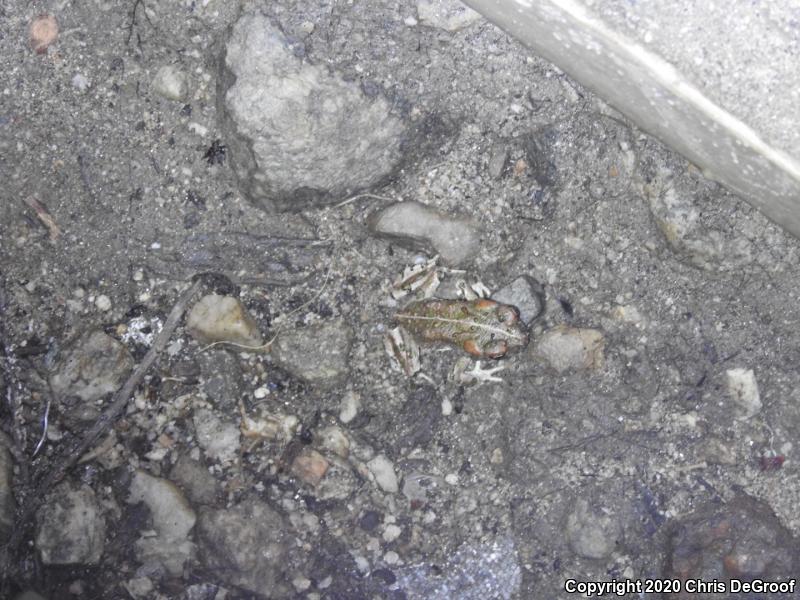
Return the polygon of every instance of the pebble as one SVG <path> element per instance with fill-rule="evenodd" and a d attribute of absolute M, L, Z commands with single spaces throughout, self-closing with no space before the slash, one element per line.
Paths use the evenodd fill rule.
<path fill-rule="evenodd" d="M 154 92 L 169 100 L 178 101 L 184 101 L 188 95 L 188 78 L 181 70 L 174 66 L 170 65 L 164 65 L 156 73 L 152 81 L 151 86 Z"/>
<path fill-rule="evenodd" d="M 187 454 L 181 454 L 169 473 L 169 478 L 182 488 L 192 503 L 203 504 L 213 504 L 219 493 L 219 485 L 217 481 L 201 463 Z"/>
<path fill-rule="evenodd" d="M 45 53 L 50 45 L 56 41 L 59 31 L 58 23 L 54 15 L 42 14 L 32 20 L 29 29 L 29 42 L 31 47 L 36 53 L 41 54 Z"/>
<path fill-rule="evenodd" d="M 304 447 L 291 463 L 291 473 L 305 483 L 314 487 L 319 485 L 328 470 L 330 464 L 324 456 L 315 450 L 307 447 Z"/>
<path fill-rule="evenodd" d="M 533 349 L 534 358 L 545 361 L 552 368 L 560 374 L 572 370 L 597 370 L 603 367 L 604 361 L 604 348 L 605 342 L 603 334 L 599 330 L 576 328 L 560 325 L 545 332 Z"/>
<path fill-rule="evenodd" d="M 285 331 L 278 336 L 272 347 L 272 355 L 276 363 L 296 377 L 309 383 L 328 388 L 335 387 L 349 372 L 349 355 L 353 337 L 353 331 L 343 320 L 339 319 L 298 329 Z"/>
<path fill-rule="evenodd" d="M 35 544 L 44 565 L 97 564 L 103 555 L 106 533 L 106 526 L 101 507 L 92 489 L 87 484 L 74 487 L 67 481 L 56 487 L 48 496 L 41 508 L 36 513 L 37 530 L 35 540 Z"/>
<path fill-rule="evenodd" d="M 148 599 L 155 588 L 151 579 L 147 577 L 138 577 L 127 580 L 123 585 L 123 586 L 128 593 L 136 600 L 144 600 Z"/>
<path fill-rule="evenodd" d="M 143 502 L 149 509 L 151 525 L 157 536 L 145 533 L 135 542 L 134 549 L 138 560 L 145 564 L 149 564 L 164 568 L 173 578 L 182 575 L 185 564 L 194 559 L 195 547 L 191 540 L 190 533 L 196 522 L 196 514 L 177 486 L 169 480 L 153 476 L 141 469 L 137 469 L 130 483 L 128 502 L 132 504 Z"/>
<path fill-rule="evenodd" d="M 261 595 L 267 589 L 271 599 L 280 600 L 289 597 L 294 593 L 286 583 L 284 571 L 287 567 L 287 545 L 293 538 L 287 523 L 282 516 L 267 504 L 254 498 L 249 498 L 238 504 L 220 509 L 206 508 L 200 509 L 197 525 L 197 535 L 203 561 L 219 578 L 228 583 Z"/>
<path fill-rule="evenodd" d="M 228 464 L 234 461 L 237 457 L 240 445 L 240 429 L 233 421 L 224 421 L 212 410 L 205 408 L 199 408 L 194 411 L 193 420 L 197 441 L 210 459 L 217 460 L 223 464 Z"/>
<path fill-rule="evenodd" d="M 224 114 L 222 138 L 230 141 L 228 148 L 243 192 L 253 203 L 267 210 L 297 210 L 338 202 L 360 190 L 368 190 L 385 180 L 399 168 L 407 135 L 405 123 L 391 111 L 391 104 L 381 95 L 366 97 L 357 81 L 349 81 L 328 66 L 298 57 L 298 42 L 290 40 L 261 13 L 246 9 L 233 27 L 226 43 L 220 80 L 229 83 L 221 92 L 220 112 Z"/>
<path fill-rule="evenodd" d="M 361 399 L 358 393 L 348 390 L 341 399 L 340 406 L 339 419 L 342 423 L 347 424 L 351 422 L 356 417 L 361 406 Z"/>
<path fill-rule="evenodd" d="M 398 526 L 394 524 L 387 524 L 384 528 L 382 537 L 385 542 L 390 543 L 400 537 L 402 533 L 402 529 Z"/>
<path fill-rule="evenodd" d="M 393 204 L 371 215 L 368 221 L 371 229 L 376 235 L 390 239 L 413 250 L 422 250 L 438 254 L 443 262 L 450 266 L 462 266 L 470 262 L 480 251 L 480 229 L 477 223 L 467 218 L 448 216 L 420 203 L 408 201 Z"/>
<path fill-rule="evenodd" d="M 330 426 L 320 430 L 317 434 L 317 442 L 320 447 L 346 459 L 349 455 L 350 441 L 341 429 L 336 426 Z"/>
<path fill-rule="evenodd" d="M 569 546 L 574 553 L 582 558 L 595 559 L 607 558 L 615 549 L 622 535 L 622 530 L 620 522 L 601 508 L 591 506 L 586 498 L 579 498 L 573 506 L 566 520 L 565 533 Z"/>
<path fill-rule="evenodd" d="M 261 346 L 263 342 L 256 323 L 239 300 L 230 296 L 223 296 L 215 294 L 210 294 L 200 299 L 191 309 L 186 321 L 187 328 L 192 336 L 199 342 L 203 344 L 218 342 L 230 342 L 247 346 Z"/>
<path fill-rule="evenodd" d="M 518 308 L 520 312 L 520 319 L 527 325 L 543 313 L 545 306 L 545 293 L 544 288 L 540 282 L 532 277 L 523 274 L 493 294 L 492 299 L 505 304 L 509 304 Z"/>
<path fill-rule="evenodd" d="M 464 28 L 482 19 L 481 15 L 458 0 L 416 0 L 418 17 L 422 24 L 453 32 Z"/>
<path fill-rule="evenodd" d="M 398 480 L 395 472 L 393 463 L 388 458 L 383 455 L 378 455 L 367 463 L 367 466 L 375 478 L 377 484 L 385 492 L 394 494 L 398 492 L 399 488 Z"/>
<path fill-rule="evenodd" d="M 750 369 L 737 368 L 726 370 L 726 386 L 729 398 L 731 400 L 736 418 L 746 420 L 751 418 L 760 412 L 762 404 L 758 387 L 754 372 Z"/>
<path fill-rule="evenodd" d="M 89 87 L 91 83 L 89 79 L 84 75 L 80 73 L 76 73 L 73 77 L 71 81 L 71 85 L 78 91 L 82 93 L 86 91 Z"/>
<path fill-rule="evenodd" d="M 494 146 L 487 166 L 487 170 L 490 177 L 497 179 L 501 177 L 507 165 L 510 152 L 509 145 L 502 143 Z"/>
<path fill-rule="evenodd" d="M 107 295 L 101 294 L 95 298 L 94 304 L 98 310 L 105 312 L 111 310 L 112 306 L 111 301 Z"/>
<path fill-rule="evenodd" d="M 359 525 L 361 529 L 368 532 L 373 530 L 380 524 L 381 520 L 381 516 L 377 511 L 373 510 L 367 510 L 362 516 L 359 521 Z"/>
<path fill-rule="evenodd" d="M 134 360 L 124 345 L 101 331 L 95 330 L 86 333 L 77 339 L 64 355 L 50 378 L 50 384 L 55 394 L 64 397 L 77 397 L 87 403 L 97 400 L 108 394 L 116 391 L 123 383 L 134 366 Z"/>

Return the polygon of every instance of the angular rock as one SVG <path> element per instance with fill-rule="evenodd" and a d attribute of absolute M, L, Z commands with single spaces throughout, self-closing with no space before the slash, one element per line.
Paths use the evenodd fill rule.
<path fill-rule="evenodd" d="M 293 460 L 290 469 L 291 473 L 307 484 L 315 487 L 319 485 L 328 470 L 330 463 L 326 460 L 324 456 L 315 450 L 305 447 L 300 452 Z"/>
<path fill-rule="evenodd" d="M 348 357 L 352 343 L 353 331 L 341 320 L 337 320 L 281 333 L 272 345 L 272 356 L 278 364 L 295 376 L 309 383 L 329 387 L 333 386 L 346 375 L 349 369 Z"/>
<path fill-rule="evenodd" d="M 135 473 L 130 485 L 128 503 L 144 502 L 150 510 L 152 527 L 158 535 L 154 536 L 141 536 L 135 544 L 136 557 L 143 563 L 163 567 L 170 576 L 176 577 L 182 575 L 184 564 L 194 557 L 195 547 L 189 536 L 191 529 L 195 526 L 196 515 L 178 488 L 168 480 L 152 476 L 139 468 Z"/>
<path fill-rule="evenodd" d="M 482 19 L 481 15 L 458 0 L 417 0 L 417 11 L 420 22 L 424 25 L 440 28 L 449 31 L 457 31 Z"/>
<path fill-rule="evenodd" d="M 185 100 L 188 94 L 188 80 L 185 74 L 179 69 L 172 65 L 165 65 L 158 70 L 151 83 L 152 89 L 161 96 L 167 99 L 177 101 L 181 101 Z"/>
<path fill-rule="evenodd" d="M 560 374 L 570 370 L 596 370 L 602 368 L 604 361 L 604 336 L 600 330 L 575 328 L 561 325 L 546 331 L 533 349 L 534 358 L 545 361 L 552 368 Z"/>
<path fill-rule="evenodd" d="M 748 419 L 756 415 L 761 410 L 762 406 L 758 387 L 754 372 L 750 369 L 738 368 L 726 370 L 726 384 L 728 395 L 732 402 L 735 414 L 737 418 L 744 420 Z"/>
<path fill-rule="evenodd" d="M 36 515 L 37 529 L 35 543 L 45 565 L 94 564 L 99 562 L 103 554 L 106 531 L 106 526 L 101 508 L 92 489 L 85 485 L 74 488 L 67 482 L 56 486 Z"/>
<path fill-rule="evenodd" d="M 62 397 L 77 397 L 86 402 L 92 402 L 119 389 L 134 366 L 134 361 L 126 347 L 113 338 L 100 331 L 91 331 L 78 338 L 59 363 L 50 378 L 50 384 L 55 394 Z"/>
<path fill-rule="evenodd" d="M 248 499 L 233 507 L 222 509 L 201 509 L 197 526 L 201 545 L 201 555 L 206 565 L 221 579 L 230 584 L 239 586 L 268 598 L 279 599 L 288 597 L 291 593 L 286 583 L 283 571 L 286 566 L 287 547 L 291 540 L 287 524 L 282 516 L 265 503 L 254 499 Z"/>
<path fill-rule="evenodd" d="M 477 223 L 469 219 L 445 215 L 420 203 L 409 201 L 394 204 L 371 216 L 369 220 L 370 227 L 377 235 L 391 239 L 401 245 L 438 254 L 444 263 L 453 266 L 463 265 L 473 259 L 480 249 L 480 230 Z"/>
<path fill-rule="evenodd" d="M 224 464 L 232 462 L 236 458 L 240 445 L 240 428 L 232 421 L 222 421 L 212 409 L 199 408 L 194 411 L 193 422 L 198 442 L 209 458 L 219 461 Z"/>
<path fill-rule="evenodd" d="M 757 578 L 766 581 L 787 581 L 795 576 L 800 566 L 800 544 L 778 520 L 768 505 L 741 494 L 726 504 L 711 503 L 681 519 L 673 528 L 667 547 L 667 563 L 663 576 L 682 580 L 697 579 L 704 581 L 727 581 L 732 578 L 749 581 Z M 709 593 L 702 596 L 710 600 L 734 597 L 727 594 Z M 685 599 L 697 596 L 686 593 L 670 596 Z"/>
<path fill-rule="evenodd" d="M 230 296 L 222 296 L 215 294 L 209 294 L 200 299 L 192 308 L 187 316 L 186 325 L 191 335 L 201 343 L 206 344 L 222 341 L 230 342 L 247 346 L 260 346 L 263 342 L 256 323 L 239 300 Z"/>
<path fill-rule="evenodd" d="M 600 559 L 608 557 L 614 550 L 622 535 L 622 528 L 620 522 L 612 515 L 597 507 L 592 507 L 587 499 L 579 498 L 566 518 L 565 533 L 569 546 L 575 554 L 581 557 L 591 559 Z"/>
<path fill-rule="evenodd" d="M 542 284 L 530 276 L 522 275 L 493 294 L 491 298 L 499 302 L 517 307 L 520 312 L 520 317 L 526 325 L 541 315 L 545 307 L 545 292 Z"/>
<path fill-rule="evenodd" d="M 269 19 L 256 11 L 247 11 L 237 21 L 225 46 L 218 96 L 218 109 L 233 168 L 237 175 L 241 189 L 249 199 L 266 210 L 296 210 L 337 201 L 353 193 L 379 184 L 395 171 L 401 160 L 406 125 L 391 112 L 391 104 L 380 95 L 368 99 L 356 83 L 345 81 L 342 76 L 323 65 L 316 65 L 302 57 L 305 50 L 302 46 L 293 45 Z"/>

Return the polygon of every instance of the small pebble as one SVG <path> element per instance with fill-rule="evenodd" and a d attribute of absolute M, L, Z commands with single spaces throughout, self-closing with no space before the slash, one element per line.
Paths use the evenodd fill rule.
<path fill-rule="evenodd" d="M 105 312 L 110 310 L 112 306 L 111 300 L 106 295 L 102 294 L 97 296 L 94 302 L 96 307 L 101 311 Z"/>
<path fill-rule="evenodd" d="M 379 455 L 368 462 L 367 466 L 375 477 L 376 482 L 381 489 L 389 493 L 397 493 L 399 489 L 398 479 L 395 473 L 393 463 L 383 455 Z"/>
<path fill-rule="evenodd" d="M 397 539 L 401 534 L 402 530 L 399 526 L 392 524 L 388 524 L 384 529 L 382 537 L 385 542 L 389 543 Z"/>
<path fill-rule="evenodd" d="M 302 592 L 310 588 L 312 582 L 308 578 L 304 577 L 297 577 L 292 580 L 292 583 L 295 588 L 297 592 Z"/>
<path fill-rule="evenodd" d="M 89 88 L 90 84 L 90 80 L 84 75 L 80 73 L 76 73 L 72 78 L 71 83 L 74 88 L 80 92 L 85 92 Z"/>
<path fill-rule="evenodd" d="M 384 561 L 386 564 L 393 565 L 397 564 L 399 561 L 399 555 L 394 551 L 389 551 L 384 554 Z"/>
<path fill-rule="evenodd" d="M 57 39 L 59 29 L 57 21 L 53 15 L 43 14 L 37 17 L 31 22 L 29 30 L 29 40 L 31 48 L 38 54 L 42 54 L 46 52 L 48 47 Z"/>
<path fill-rule="evenodd" d="M 341 400 L 339 418 L 341 422 L 346 424 L 352 421 L 356 416 L 361 404 L 360 395 L 352 391 L 348 391 Z"/>
<path fill-rule="evenodd" d="M 167 65 L 160 68 L 153 79 L 151 85 L 154 92 L 167 99 L 177 101 L 184 101 L 188 94 L 188 81 L 186 75 L 176 67 L 171 65 Z"/>
<path fill-rule="evenodd" d="M 445 481 L 450 485 L 454 486 L 458 484 L 458 475 L 454 473 L 450 473 L 445 476 Z"/>
<path fill-rule="evenodd" d="M 256 389 L 255 389 L 253 394 L 256 399 L 262 399 L 266 397 L 269 393 L 269 390 L 264 386 L 262 386 Z"/>

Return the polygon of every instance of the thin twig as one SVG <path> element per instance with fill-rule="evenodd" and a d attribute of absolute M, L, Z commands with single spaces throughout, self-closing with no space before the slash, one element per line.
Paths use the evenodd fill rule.
<path fill-rule="evenodd" d="M 165 348 L 190 302 L 201 287 L 203 283 L 198 280 L 193 283 L 177 300 L 153 344 L 141 362 L 131 374 L 121 389 L 113 396 L 111 404 L 106 408 L 88 432 L 70 448 L 63 452 L 61 458 L 39 478 L 34 491 L 18 511 L 13 532 L 3 551 L 2 561 L 3 577 L 8 576 L 9 558 L 13 556 L 23 538 L 27 525 L 42 504 L 48 492 L 63 479 L 66 474 L 91 447 L 112 427 L 127 405 L 131 397 L 156 359 Z"/>
<path fill-rule="evenodd" d="M 339 208 L 360 199 L 368 198 L 391 202 L 396 201 L 391 198 L 385 197 L 373 194 L 367 193 L 363 193 L 351 197 L 333 206 L 333 208 Z"/>

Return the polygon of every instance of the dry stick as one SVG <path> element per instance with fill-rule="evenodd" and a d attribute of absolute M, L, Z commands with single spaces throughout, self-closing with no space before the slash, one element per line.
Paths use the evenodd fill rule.
<path fill-rule="evenodd" d="M 136 368 L 119 391 L 115 394 L 111 403 L 103 412 L 89 431 L 72 448 L 65 451 L 61 460 L 40 478 L 33 493 L 28 496 L 23 507 L 19 510 L 12 535 L 5 548 L 2 564 L 4 572 L 8 569 L 8 559 L 15 551 L 22 539 L 25 526 L 41 505 L 46 495 L 66 474 L 76 463 L 113 425 L 125 408 L 134 392 L 158 356 L 165 348 L 191 300 L 202 286 L 202 282 L 198 280 L 183 292 L 173 307 L 157 337 L 140 364 Z"/>

